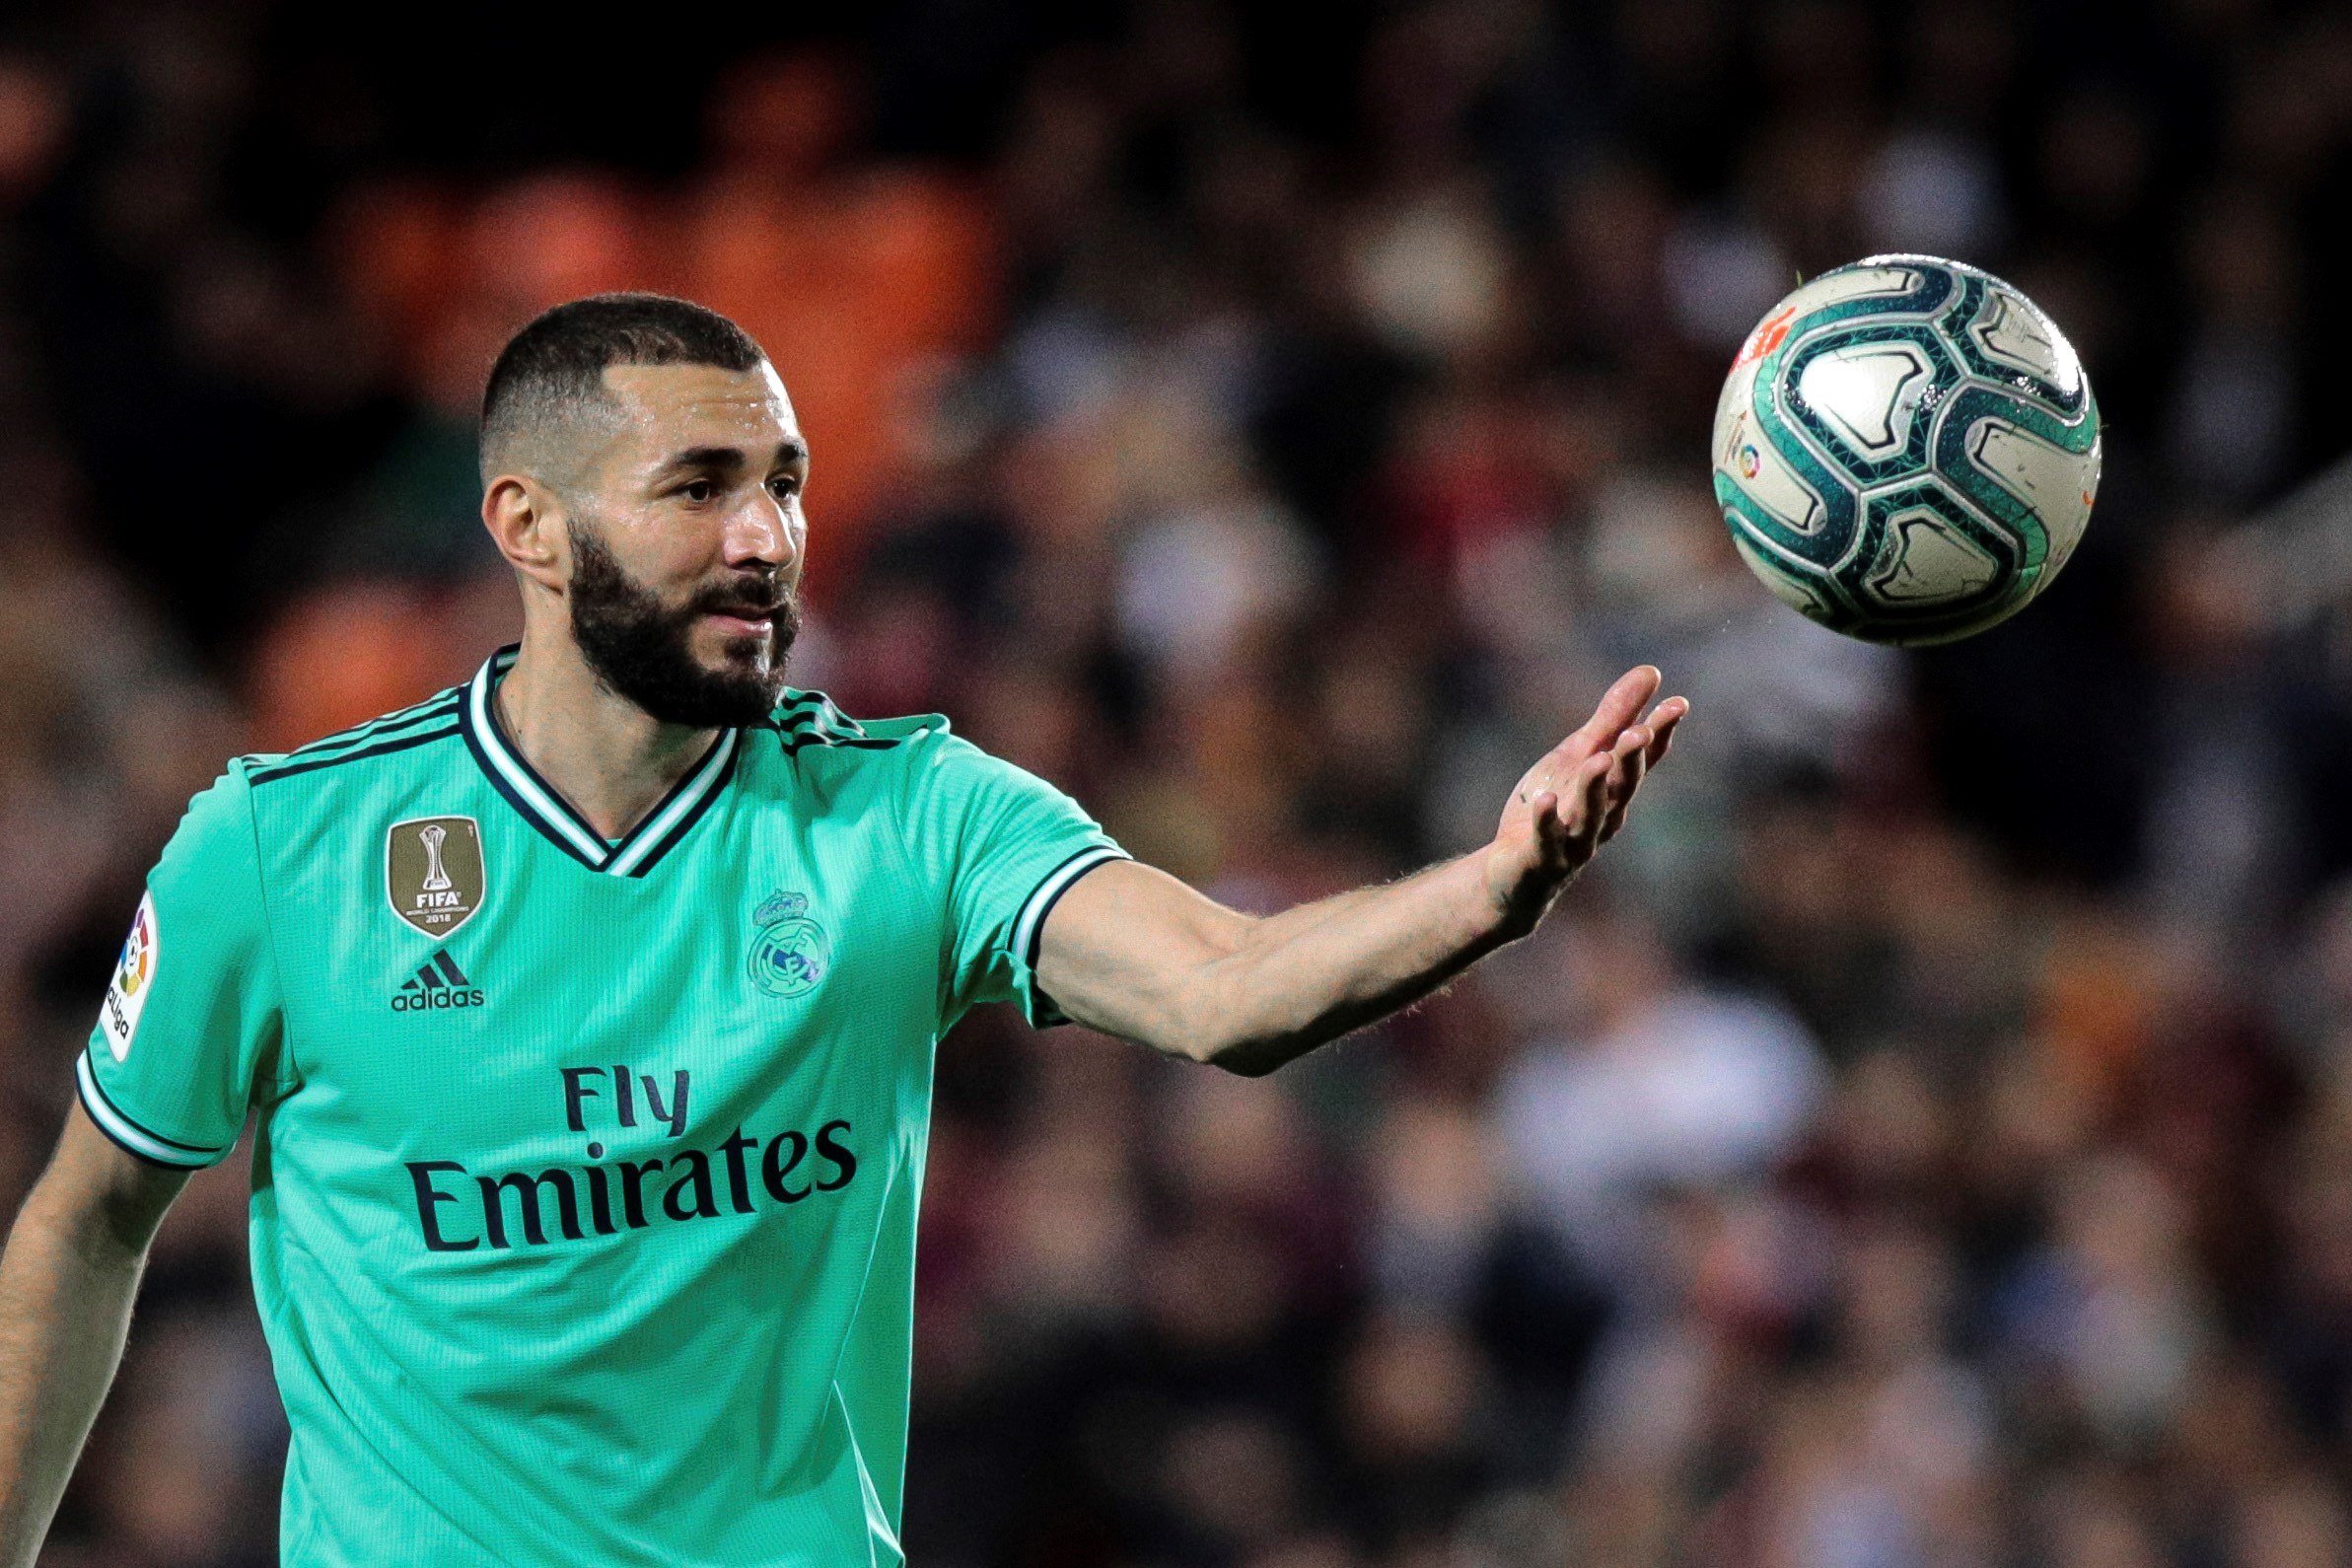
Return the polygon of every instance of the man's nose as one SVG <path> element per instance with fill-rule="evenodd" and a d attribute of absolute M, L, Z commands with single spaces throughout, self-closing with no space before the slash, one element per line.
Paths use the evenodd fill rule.
<path fill-rule="evenodd" d="M 737 510 L 730 522 L 723 541 L 728 565 L 745 566 L 758 563 L 781 569 L 791 566 L 797 558 L 799 538 L 787 509 L 764 497 Z"/>

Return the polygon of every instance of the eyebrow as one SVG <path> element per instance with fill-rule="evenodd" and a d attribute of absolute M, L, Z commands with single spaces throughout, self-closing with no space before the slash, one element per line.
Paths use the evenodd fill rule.
<path fill-rule="evenodd" d="M 680 471 L 711 470 L 733 473 L 745 466 L 745 457 L 740 449 L 723 446 L 704 446 L 685 449 L 669 458 L 656 472 L 657 478 Z M 786 440 L 778 446 L 775 462 L 780 463 L 806 462 L 810 453 L 807 444 L 798 440 Z"/>

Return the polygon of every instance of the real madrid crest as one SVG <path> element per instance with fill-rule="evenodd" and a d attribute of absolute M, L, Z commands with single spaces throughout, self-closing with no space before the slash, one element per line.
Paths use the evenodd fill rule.
<path fill-rule="evenodd" d="M 807 994 L 821 980 L 829 964 L 829 941 L 822 927 L 808 915 L 809 899 L 804 893 L 775 891 L 756 907 L 751 918 L 756 930 L 748 952 L 748 971 L 753 982 L 766 993 L 787 999 Z"/>
<path fill-rule="evenodd" d="M 471 817 L 455 816 L 408 820 L 388 828 L 385 853 L 387 894 L 394 912 L 414 929 L 437 940 L 447 937 L 480 909 L 486 892 L 486 869 L 478 822 Z"/>

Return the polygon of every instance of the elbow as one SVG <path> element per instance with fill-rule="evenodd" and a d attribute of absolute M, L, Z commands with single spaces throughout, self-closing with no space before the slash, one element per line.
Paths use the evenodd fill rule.
<path fill-rule="evenodd" d="M 1286 1031 L 1247 1028 L 1226 1008 L 1203 1009 L 1175 1033 L 1175 1055 L 1242 1077 L 1254 1078 L 1266 1076 L 1307 1046 Z"/>
<path fill-rule="evenodd" d="M 1192 968 L 1169 997 L 1165 1012 L 1172 1054 L 1244 1077 L 1263 1077 L 1296 1053 L 1284 1027 L 1265 1016 L 1252 978 L 1250 939 L 1262 920 L 1222 911 L 1230 917 L 1213 930 L 1200 933 L 1215 955 Z"/>
<path fill-rule="evenodd" d="M 1204 1041 L 1185 1054 L 1197 1062 L 1245 1078 L 1259 1078 L 1268 1075 L 1298 1052 L 1281 1039 L 1229 1035 Z"/>
<path fill-rule="evenodd" d="M 1275 1055 L 1256 1059 L 1236 1053 L 1215 1060 L 1211 1063 L 1237 1076 L 1253 1079 L 1267 1077 L 1290 1058 L 1286 1055 Z"/>
<path fill-rule="evenodd" d="M 1233 1028 L 1231 1021 L 1212 1015 L 1171 1020 L 1168 1028 L 1140 1040 L 1165 1055 L 1246 1077 L 1262 1077 L 1290 1055 L 1278 1049 L 1279 1041 L 1255 1036 Z"/>

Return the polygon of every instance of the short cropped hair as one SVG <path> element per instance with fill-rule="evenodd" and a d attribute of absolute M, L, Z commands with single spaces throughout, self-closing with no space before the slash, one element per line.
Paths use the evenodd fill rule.
<path fill-rule="evenodd" d="M 604 293 L 555 306 L 523 326 L 504 347 L 490 372 L 482 408 L 479 454 L 483 482 L 506 470 L 510 460 L 607 396 L 602 376 L 612 365 L 705 365 L 738 372 L 755 370 L 767 358 L 757 343 L 732 320 L 697 304 L 656 293 Z"/>

